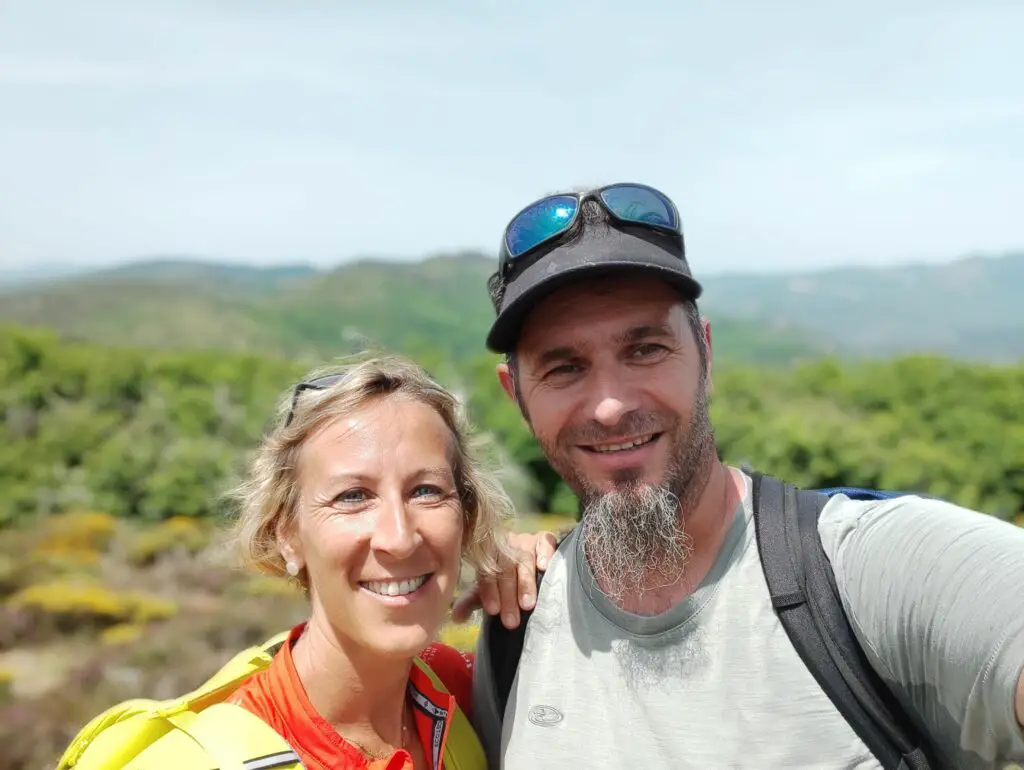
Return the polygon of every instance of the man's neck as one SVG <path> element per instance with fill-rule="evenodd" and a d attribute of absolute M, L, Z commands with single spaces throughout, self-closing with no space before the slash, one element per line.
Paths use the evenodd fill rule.
<path fill-rule="evenodd" d="M 673 576 L 649 575 L 648 588 L 612 600 L 625 612 L 647 616 L 661 614 L 690 596 L 712 569 L 734 519 L 735 512 L 744 494 L 744 481 L 741 475 L 716 459 L 711 466 L 702 491 L 691 511 L 681 513 L 681 523 L 690 545 L 690 551 L 683 570 Z"/>
<path fill-rule="evenodd" d="M 299 678 L 313 707 L 326 720 L 344 737 L 372 751 L 375 741 L 395 747 L 402 745 L 407 686 L 412 660 L 405 664 L 393 659 L 386 659 L 338 637 L 330 626 L 315 611 L 293 650 L 293 658 Z"/>

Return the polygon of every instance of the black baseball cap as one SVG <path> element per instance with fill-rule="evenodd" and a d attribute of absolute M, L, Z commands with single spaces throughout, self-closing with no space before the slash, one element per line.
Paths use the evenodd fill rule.
<path fill-rule="evenodd" d="M 703 288 L 692 276 L 686 257 L 682 230 L 672 201 L 652 188 L 644 188 L 660 195 L 675 217 L 674 227 L 657 227 L 645 222 L 622 219 L 613 198 L 611 206 L 599 196 L 605 188 L 577 195 L 581 213 L 566 231 L 544 242 L 529 253 L 515 258 L 510 257 L 508 230 L 502 241 L 498 272 L 495 277 L 505 283 L 504 293 L 496 304 L 496 317 L 486 338 L 486 346 L 493 352 L 510 353 L 515 347 L 522 325 L 537 303 L 555 291 L 577 280 L 604 274 L 642 272 L 663 280 L 677 288 L 686 299 L 695 300 L 702 294 Z M 634 216 L 638 210 L 635 205 L 628 212 Z"/>

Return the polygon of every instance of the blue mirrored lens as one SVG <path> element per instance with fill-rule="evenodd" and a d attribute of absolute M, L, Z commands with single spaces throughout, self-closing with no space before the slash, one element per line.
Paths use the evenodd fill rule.
<path fill-rule="evenodd" d="M 513 259 L 527 252 L 543 242 L 567 229 L 572 223 L 578 207 L 576 199 L 569 196 L 557 196 L 540 201 L 526 209 L 515 218 L 509 226 L 506 233 L 506 248 Z"/>
<path fill-rule="evenodd" d="M 631 185 L 622 185 L 609 188 L 601 193 L 602 200 L 614 214 L 624 220 L 675 229 L 679 226 L 673 208 L 663 196 L 648 188 Z"/>

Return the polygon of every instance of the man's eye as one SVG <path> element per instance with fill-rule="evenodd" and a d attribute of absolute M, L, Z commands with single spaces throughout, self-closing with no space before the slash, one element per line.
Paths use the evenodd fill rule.
<path fill-rule="evenodd" d="M 547 372 L 545 376 L 556 376 L 577 373 L 580 368 L 578 365 L 572 364 L 564 364 L 553 368 Z"/>
<path fill-rule="evenodd" d="M 634 350 L 634 355 L 641 357 L 655 355 L 664 351 L 665 347 L 659 344 L 653 343 L 647 343 L 637 346 Z"/>

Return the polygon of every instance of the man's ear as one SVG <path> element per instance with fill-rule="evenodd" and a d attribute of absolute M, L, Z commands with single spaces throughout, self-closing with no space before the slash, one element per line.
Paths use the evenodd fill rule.
<path fill-rule="evenodd" d="M 508 363 L 503 362 L 496 365 L 496 371 L 498 379 L 507 396 L 518 406 L 518 400 L 516 396 L 516 391 L 512 375 Z"/>

